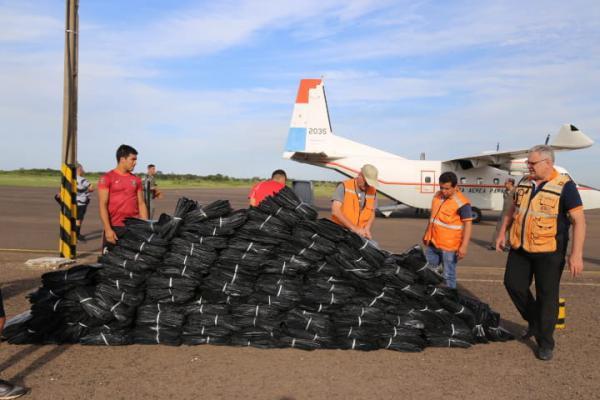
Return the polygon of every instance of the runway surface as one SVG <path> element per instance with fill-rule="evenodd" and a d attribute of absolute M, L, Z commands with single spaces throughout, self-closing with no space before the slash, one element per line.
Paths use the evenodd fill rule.
<path fill-rule="evenodd" d="M 134 345 L 119 348 L 74 346 L 14 346 L 3 343 L 0 347 L 0 376 L 4 379 L 12 379 L 32 388 L 31 399 L 161 399 L 165 398 L 248 399 L 395 399 L 402 398 L 527 399 L 597 398 L 600 378 L 600 341 L 597 333 L 600 329 L 600 314 L 597 310 L 600 290 L 600 212 L 587 212 L 588 234 L 585 251 L 586 273 L 579 279 L 563 278 L 560 295 L 567 298 L 567 328 L 556 332 L 557 347 L 554 360 L 546 364 L 535 359 L 532 342 L 517 341 L 474 346 L 467 350 L 430 348 L 421 353 L 411 354 L 383 350 L 371 352 L 324 350 L 309 352 L 291 349 L 264 350 L 216 346 L 179 347 Z M 23 266 L 24 260 L 45 255 L 56 255 L 58 239 L 58 208 L 51 189 L 0 187 L 0 278 L 8 316 L 30 308 L 25 295 L 39 286 L 42 270 Z M 517 334 L 524 326 L 501 284 L 506 255 L 486 250 L 496 223 L 492 215 L 475 227 L 467 258 L 458 266 L 459 288 L 484 300 L 503 316 L 503 326 Z M 409 214 L 401 217 L 375 220 L 374 237 L 386 250 L 399 252 L 419 242 L 427 221 Z M 156 203 L 158 212 L 172 212 L 177 198 L 186 196 L 205 203 L 218 199 L 229 199 L 234 207 L 246 207 L 246 189 L 201 189 L 195 190 L 168 190 L 164 199 Z M 93 261 L 100 246 L 100 225 L 97 208 L 97 198 L 93 198 L 82 232 L 92 239 L 77 246 L 82 259 Z M 327 216 L 328 199 L 317 199 L 322 216 Z"/>

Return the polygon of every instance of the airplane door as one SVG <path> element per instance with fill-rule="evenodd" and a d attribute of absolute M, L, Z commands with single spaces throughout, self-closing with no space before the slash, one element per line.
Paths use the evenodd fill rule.
<path fill-rule="evenodd" d="M 435 191 L 435 171 L 428 171 L 422 170 L 421 173 L 421 182 L 420 189 L 421 193 L 434 193 Z"/>

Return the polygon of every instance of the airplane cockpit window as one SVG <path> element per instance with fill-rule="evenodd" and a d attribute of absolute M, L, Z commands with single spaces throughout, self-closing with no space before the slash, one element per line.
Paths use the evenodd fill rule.
<path fill-rule="evenodd" d="M 476 180 L 477 184 L 479 185 L 483 184 L 483 178 L 478 177 Z"/>
<path fill-rule="evenodd" d="M 466 184 L 467 182 L 467 178 L 465 177 L 461 177 L 460 179 L 460 183 L 462 184 Z"/>
<path fill-rule="evenodd" d="M 496 185 L 500 184 L 500 179 L 498 178 L 494 178 L 493 181 L 494 185 Z"/>
<path fill-rule="evenodd" d="M 427 176 L 426 178 L 425 176 L 425 183 L 431 183 L 431 177 Z"/>

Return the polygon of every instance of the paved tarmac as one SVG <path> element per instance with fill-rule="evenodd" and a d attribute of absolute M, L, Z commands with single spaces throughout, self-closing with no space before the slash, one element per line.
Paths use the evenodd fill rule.
<path fill-rule="evenodd" d="M 557 348 L 553 362 L 545 363 L 534 358 L 534 343 L 517 341 L 474 346 L 468 349 L 429 348 L 418 354 L 381 350 L 370 352 L 331 350 L 304 351 L 292 349 L 265 350 L 223 346 L 145 346 L 105 347 L 73 345 L 47 346 L 17 346 L 4 343 L 0 344 L 0 376 L 31 388 L 30 399 L 197 399 L 374 399 L 420 399 L 424 398 L 499 399 L 598 399 L 600 375 L 600 341 L 597 333 L 600 329 L 600 314 L 596 311 L 600 292 L 600 212 L 587 212 L 588 236 L 585 251 L 586 273 L 575 281 L 565 274 L 561 284 L 561 296 L 567 297 L 567 328 L 556 331 Z M 22 264 L 29 258 L 56 254 L 58 235 L 58 209 L 50 189 L 0 187 L 0 279 L 8 317 L 30 308 L 25 295 L 40 285 L 40 275 L 48 270 L 26 267 Z M 483 300 L 502 315 L 502 325 L 517 334 L 525 327 L 501 284 L 506 254 L 485 250 L 496 224 L 493 218 L 486 219 L 476 226 L 468 257 L 459 265 L 458 276 L 460 290 Z M 427 219 L 409 214 L 396 218 L 378 218 L 374 227 L 374 238 L 387 250 L 399 252 L 419 242 Z M 229 199 L 235 209 L 246 205 L 246 189 L 203 189 L 199 190 L 168 190 L 163 200 L 157 202 L 157 212 L 171 213 L 179 196 L 186 196 L 205 203 L 218 199 Z M 97 208 L 97 198 L 93 199 L 82 232 L 92 238 L 78 247 L 81 261 L 93 261 L 100 246 L 100 225 Z M 328 199 L 317 199 L 322 216 L 327 216 Z"/>

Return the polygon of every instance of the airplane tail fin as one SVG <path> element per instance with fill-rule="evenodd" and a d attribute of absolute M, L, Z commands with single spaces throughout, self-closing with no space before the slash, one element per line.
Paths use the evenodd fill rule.
<path fill-rule="evenodd" d="M 557 135 L 552 139 L 551 146 L 556 150 L 572 150 L 590 147 L 595 142 L 573 125 L 565 124 L 560 129 Z"/>
<path fill-rule="evenodd" d="M 322 79 L 302 79 L 300 84 L 294 108 L 287 140 L 285 147 L 285 155 L 290 157 L 295 153 L 325 153 L 328 141 L 333 134 L 332 132 L 323 83 Z"/>

